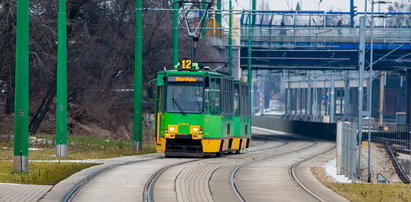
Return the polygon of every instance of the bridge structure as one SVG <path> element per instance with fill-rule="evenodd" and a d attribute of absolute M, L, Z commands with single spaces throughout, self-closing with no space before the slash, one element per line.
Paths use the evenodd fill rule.
<path fill-rule="evenodd" d="M 357 13 L 353 22 L 350 20 L 351 12 L 292 11 L 263 11 L 255 13 L 250 30 L 247 29 L 249 14 L 242 14 L 241 19 L 241 68 L 245 67 L 247 63 L 247 36 L 252 35 L 252 59 L 253 69 L 356 69 L 358 65 L 358 54 L 360 37 L 359 30 L 359 17 L 365 13 Z M 372 17 L 369 13 L 367 19 L 366 46 L 367 51 L 371 48 L 371 38 L 373 38 L 373 45 L 375 60 L 374 69 L 385 69 L 389 70 L 410 67 L 411 63 L 410 55 L 411 45 L 411 13 L 374 13 Z M 375 20 L 371 32 L 371 18 Z M 369 58 L 370 50 L 365 57 Z"/>
<path fill-rule="evenodd" d="M 411 13 L 392 12 L 388 13 L 357 13 L 354 17 L 351 12 L 293 11 L 255 11 L 243 13 L 240 20 L 241 28 L 240 58 L 239 63 L 241 69 L 248 69 L 249 52 L 251 51 L 251 69 L 257 72 L 264 72 L 255 75 L 266 76 L 268 72 L 279 73 L 284 88 L 283 97 L 283 118 L 321 122 L 334 122 L 338 120 L 358 120 L 357 116 L 368 117 L 378 117 L 379 98 L 381 94 L 380 83 L 387 84 L 387 78 L 395 81 L 394 87 L 388 85 L 388 96 L 393 94 L 389 88 L 400 88 L 396 93 L 396 106 L 388 114 L 392 119 L 393 113 L 406 111 L 408 123 L 410 122 L 411 110 L 410 102 L 411 88 L 410 82 L 405 82 L 411 79 L 409 68 L 411 67 Z M 365 30 L 364 66 L 365 73 L 359 76 L 361 50 L 360 17 L 366 15 Z M 265 99 L 261 88 L 257 89 L 255 103 Z M 364 92 L 357 92 L 360 77 L 363 81 Z M 359 103 L 363 101 L 364 113 L 359 115 Z M 252 40 L 251 48 L 249 44 L 249 35 Z M 257 79 L 260 85 L 264 79 Z M 374 71 L 370 72 L 370 65 Z"/>

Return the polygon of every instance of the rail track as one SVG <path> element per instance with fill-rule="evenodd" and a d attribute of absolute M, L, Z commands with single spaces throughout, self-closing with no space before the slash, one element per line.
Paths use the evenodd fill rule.
<path fill-rule="evenodd" d="M 323 152 L 319 153 L 316 154 L 310 157 L 296 163 L 292 165 L 289 169 L 289 173 L 292 179 L 295 183 L 298 186 L 304 191 L 310 195 L 314 198 L 319 201 L 326 202 L 322 198 L 314 193 L 301 182 L 298 177 L 296 173 L 296 168 L 303 163 L 317 157 L 323 153 L 326 153 L 336 148 L 335 147 L 335 146 Z"/>
<path fill-rule="evenodd" d="M 172 167 L 185 164 L 194 162 L 203 160 L 201 159 L 197 159 L 199 160 L 192 160 L 175 164 L 170 165 L 162 168 L 156 171 L 149 179 L 146 184 L 144 188 L 143 195 L 143 201 L 146 202 L 150 202 L 154 201 L 153 193 L 154 187 L 157 181 L 162 174 L 167 170 Z"/>
<path fill-rule="evenodd" d="M 246 201 L 242 194 L 240 192 L 238 188 L 238 185 L 236 181 L 236 178 L 238 174 L 239 170 L 249 165 L 269 159 L 285 155 L 290 154 L 296 152 L 302 151 L 309 148 L 313 147 L 318 144 L 317 143 L 313 143 L 305 147 L 299 149 L 281 153 L 268 156 L 258 160 L 251 161 L 241 164 L 234 168 L 232 172 L 231 171 L 230 182 L 231 186 L 235 194 L 240 201 L 244 202 Z"/>
<path fill-rule="evenodd" d="M 164 172 L 172 167 L 199 161 L 206 160 L 204 159 L 199 159 L 197 160 L 192 160 L 190 161 L 173 164 L 162 168 L 156 171 L 149 179 L 146 184 L 144 188 L 143 195 L 143 201 L 146 202 L 150 202 L 154 201 L 154 198 L 153 193 L 154 187 L 157 181 Z M 263 135 L 254 135 L 257 137 L 263 137 L 270 140 L 275 140 L 283 142 L 282 144 L 271 147 L 249 151 L 246 153 L 251 153 L 263 151 L 278 148 L 284 146 L 289 142 L 281 139 L 268 136 L 264 137 Z M 254 145 L 253 147 L 259 146 L 265 144 L 266 144 L 270 141 L 266 140 L 261 143 Z M 226 156 L 224 157 L 220 157 L 223 158 L 228 158 L 231 156 Z"/>
<path fill-rule="evenodd" d="M 131 164 L 145 162 L 159 159 L 162 157 L 158 157 L 156 158 L 148 159 L 131 161 L 123 163 L 113 165 L 99 169 L 95 171 L 88 175 L 80 181 L 73 186 L 65 195 L 62 200 L 64 202 L 71 202 L 78 192 L 92 180 L 98 176 L 114 168 L 122 166 Z"/>
<path fill-rule="evenodd" d="M 90 174 L 84 178 L 78 183 L 71 188 L 69 192 L 65 195 L 63 201 L 72 201 L 76 195 L 82 189 L 90 182 L 95 178 L 100 175 L 114 168 L 131 164 L 152 161 L 157 159 L 161 159 L 164 157 L 156 157 L 148 159 L 131 161 L 102 168 Z M 148 202 L 154 201 L 154 188 L 159 178 L 168 170 L 173 167 L 196 162 L 209 160 L 209 158 L 204 159 L 200 158 L 194 160 L 190 159 L 186 161 L 182 162 L 175 163 L 171 165 L 166 166 L 158 170 L 153 174 L 149 178 L 144 187 L 143 194 L 143 201 Z M 255 135 L 254 137 L 258 139 L 253 147 L 255 149 L 248 151 L 242 155 L 252 154 L 256 152 L 261 152 L 278 148 L 282 147 L 290 143 L 289 141 L 283 138 L 274 137 L 271 135 Z M 245 201 L 245 200 L 239 191 L 238 186 L 235 180 L 239 170 L 244 167 L 253 163 L 288 154 L 301 151 L 315 146 L 318 143 L 313 143 L 304 147 L 290 151 L 272 155 L 270 155 L 267 157 L 259 157 L 262 159 L 248 161 L 236 167 L 231 173 L 231 185 L 233 190 L 237 197 L 241 201 Z M 228 155 L 217 159 L 239 159 L 234 155 Z M 264 144 L 272 143 L 272 140 L 282 143 L 272 146 L 264 147 Z M 296 171 L 291 171 L 292 174 Z M 294 166 L 297 167 L 299 164 Z M 291 170 L 295 169 L 293 167 Z M 260 148 L 256 147 L 259 146 Z"/>
<path fill-rule="evenodd" d="M 140 160 L 131 161 L 123 163 L 113 165 L 102 168 L 95 171 L 91 173 L 85 177 L 73 186 L 64 196 L 62 200 L 64 202 L 68 202 L 72 201 L 78 192 L 96 177 L 108 171 L 118 167 L 136 163 L 140 163 L 154 160 L 159 159 L 163 158 L 162 157 L 159 157 L 155 158 Z M 161 175 L 163 172 L 172 167 L 186 163 L 192 162 L 194 161 L 187 161 L 189 162 L 185 162 L 171 165 L 163 168 L 159 170 L 150 178 L 149 182 L 147 182 L 144 193 L 143 192 L 144 198 L 144 200 L 148 199 L 152 199 L 152 189 L 154 188 L 155 182 Z M 262 141 L 262 142 L 255 145 L 253 146 L 260 146 L 258 145 L 268 144 L 269 142 L 267 139 L 266 141 Z M 264 150 L 271 149 L 274 147 L 267 147 L 269 148 L 264 148 Z M 277 138 L 269 138 L 271 139 L 275 139 L 280 140 Z M 203 159 L 198 159 L 200 160 L 193 160 L 195 161 L 199 161 Z M 260 135 L 256 135 L 256 137 L 262 136 Z M 251 151 L 249 152 L 253 152 L 255 151 Z M 282 146 L 284 145 L 279 145 Z"/>

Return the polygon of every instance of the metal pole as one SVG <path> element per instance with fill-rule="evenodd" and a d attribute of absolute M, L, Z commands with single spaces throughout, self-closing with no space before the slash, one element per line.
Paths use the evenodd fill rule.
<path fill-rule="evenodd" d="M 232 73 L 232 67 L 233 51 L 232 42 L 233 44 L 232 35 L 232 4 L 232 0 L 229 0 L 229 14 L 230 12 L 229 19 L 229 29 L 228 44 L 229 48 L 228 53 L 228 58 L 229 74 L 231 77 Z"/>
<path fill-rule="evenodd" d="M 313 86 L 313 96 L 312 111 L 312 120 L 313 122 L 317 121 L 317 115 L 318 111 L 317 107 L 318 101 L 318 94 L 317 89 L 315 83 Z"/>
<path fill-rule="evenodd" d="M 28 141 L 29 97 L 29 0 L 17 0 L 17 17 L 16 40 L 16 59 L 15 82 L 15 107 L 14 130 L 14 145 L 13 172 L 28 172 Z"/>
<path fill-rule="evenodd" d="M 367 175 L 368 177 L 368 182 L 371 182 L 371 134 L 371 127 L 372 107 L 372 92 L 373 72 L 373 26 L 374 22 L 373 20 L 374 4 L 374 0 L 372 0 L 371 5 L 371 22 L 370 35 L 371 39 L 370 48 L 371 48 L 370 53 L 370 60 L 369 79 L 369 85 L 368 89 L 369 89 L 368 95 L 369 101 L 369 113 L 370 111 L 368 122 L 368 171 Z"/>
<path fill-rule="evenodd" d="M 178 0 L 173 0 L 173 39 L 173 53 L 172 51 L 173 62 L 172 66 L 176 65 L 178 63 L 179 57 L 179 52 L 178 54 L 179 46 L 179 33 L 178 29 L 179 23 L 179 7 Z M 136 0 L 139 1 L 141 0 Z"/>
<path fill-rule="evenodd" d="M 251 6 L 252 10 L 255 11 L 256 9 L 256 1 L 258 0 L 252 0 L 251 3 L 252 3 Z M 256 12 L 252 12 L 252 24 L 256 24 L 255 23 L 256 16 L 254 15 L 255 13 Z"/>
<path fill-rule="evenodd" d="M 348 70 L 346 73 L 345 79 L 344 94 L 344 120 L 347 121 L 348 121 L 351 109 L 350 108 L 350 75 L 350 74 Z"/>
<path fill-rule="evenodd" d="M 134 80 L 134 112 L 133 145 L 133 150 L 142 150 L 142 0 L 136 0 L 136 26 L 135 49 L 135 57 Z"/>
<path fill-rule="evenodd" d="M 379 106 L 379 127 L 383 127 L 383 117 L 384 101 L 384 84 L 385 72 L 383 71 L 381 71 L 380 76 L 380 85 Z"/>
<path fill-rule="evenodd" d="M 336 128 L 336 160 L 337 174 L 341 175 L 342 171 L 341 172 L 342 162 L 342 144 L 343 126 L 343 122 L 341 121 L 337 121 Z"/>
<path fill-rule="evenodd" d="M 67 146 L 67 89 L 67 49 L 66 16 L 66 0 L 59 0 L 58 25 L 58 37 L 57 70 L 57 78 L 56 80 L 57 84 L 56 103 L 57 101 L 56 112 L 56 156 L 61 157 L 68 157 Z"/>
<path fill-rule="evenodd" d="M 204 21 L 202 25 L 202 36 L 205 37 L 206 37 L 207 33 L 207 16 L 205 16 Z M 206 9 L 208 5 L 206 4 L 207 2 L 207 0 L 202 0 L 202 9 L 205 10 L 206 10 Z M 204 13 L 203 11 L 203 15 L 206 15 L 205 11 Z"/>
<path fill-rule="evenodd" d="M 218 27 L 222 27 L 222 16 L 221 12 L 218 12 L 216 15 L 216 20 L 218 23 Z M 217 0 L 217 10 L 219 11 L 223 9 L 221 9 L 222 7 L 222 3 L 221 1 L 223 0 Z M 220 31 L 219 34 L 220 38 L 222 35 L 222 31 Z"/>
<path fill-rule="evenodd" d="M 335 106 L 335 94 L 334 79 L 334 75 L 333 71 L 331 75 L 330 86 L 330 114 L 329 112 L 330 118 L 330 123 L 334 123 Z"/>
<path fill-rule="evenodd" d="M 360 20 L 360 34 L 359 55 L 359 68 L 358 89 L 358 148 L 357 171 L 358 177 L 359 177 L 361 169 L 360 168 L 361 164 L 362 134 L 362 129 L 363 107 L 363 76 L 364 72 L 365 50 L 365 27 L 366 17 L 361 15 Z"/>
<path fill-rule="evenodd" d="M 191 46 L 190 51 L 190 59 L 193 61 L 195 61 L 195 52 L 194 41 L 194 37 L 190 37 L 191 40 L 189 41 L 191 41 L 190 48 Z"/>
<path fill-rule="evenodd" d="M 354 25 L 354 0 L 350 0 L 350 26 L 353 27 Z"/>
<path fill-rule="evenodd" d="M 251 70 L 252 64 L 252 52 L 251 48 L 252 44 L 252 39 L 253 39 L 251 30 L 252 20 L 252 14 L 253 13 L 249 12 L 248 19 L 248 41 L 247 39 L 248 47 L 248 58 L 247 77 L 247 81 L 250 87 L 250 102 L 251 108 L 250 106 L 251 112 L 250 114 L 252 117 L 253 113 L 253 94 L 252 75 L 252 68 Z M 252 0 L 251 3 L 252 3 L 251 7 L 253 11 L 254 9 L 255 0 Z"/>
<path fill-rule="evenodd" d="M 408 68 L 406 72 L 407 78 L 406 76 L 407 82 L 407 97 L 406 104 L 407 102 L 406 113 L 406 124 L 409 125 L 411 124 L 411 70 L 409 69 Z M 386 77 L 386 74 L 385 75 Z"/>

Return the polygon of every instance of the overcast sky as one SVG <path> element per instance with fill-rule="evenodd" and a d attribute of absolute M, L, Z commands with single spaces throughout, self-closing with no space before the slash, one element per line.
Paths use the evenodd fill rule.
<path fill-rule="evenodd" d="M 350 5 L 350 0 L 322 0 L 322 2 L 319 0 L 257 0 L 257 9 L 261 8 L 261 4 L 265 4 L 269 6 L 271 10 L 291 10 L 291 9 L 295 10 L 298 1 L 300 3 L 301 9 L 304 10 L 338 11 L 349 11 Z M 232 0 L 239 7 L 235 9 L 249 9 L 249 7 L 251 0 Z M 364 0 L 354 0 L 354 4 L 358 7 L 357 11 L 361 12 L 364 11 L 364 7 L 365 5 Z M 389 6 L 389 4 L 384 5 L 375 5 L 374 11 L 378 11 L 380 9 L 381 12 L 385 12 Z M 392 2 L 400 2 L 405 3 L 409 5 L 411 0 L 386 0 Z M 372 6 L 368 3 L 368 10 L 369 12 Z"/>

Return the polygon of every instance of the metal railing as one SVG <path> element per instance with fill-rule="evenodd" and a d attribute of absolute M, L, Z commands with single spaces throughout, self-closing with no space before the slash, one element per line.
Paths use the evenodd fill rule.
<path fill-rule="evenodd" d="M 366 127 L 362 127 L 362 140 L 358 139 L 358 128 L 357 124 L 347 122 L 343 123 L 341 122 L 337 124 L 337 143 L 341 148 L 336 157 L 340 158 L 339 165 L 339 173 L 344 175 L 353 180 L 367 181 L 372 183 L 381 182 L 397 182 L 410 183 L 411 157 L 411 140 L 410 136 L 411 128 L 409 125 L 398 126 L 378 127 L 375 126 L 370 128 Z M 370 135 L 371 142 L 368 142 L 368 135 Z"/>
<path fill-rule="evenodd" d="M 352 27 L 302 27 L 282 27 L 266 28 L 262 27 L 258 28 L 255 27 L 251 29 L 250 34 L 253 38 L 253 41 L 264 42 L 294 42 L 325 43 L 359 43 L 359 29 Z M 380 43 L 394 45 L 393 47 L 398 46 L 395 44 L 411 42 L 411 29 L 407 28 L 403 29 L 385 28 L 374 28 L 373 37 L 374 43 Z M 246 40 L 249 34 L 244 28 L 241 31 L 242 40 Z M 366 34 L 367 43 L 370 43 L 370 34 L 368 31 Z"/>
<path fill-rule="evenodd" d="M 290 43 L 307 43 L 326 48 L 332 48 L 329 44 L 338 43 L 344 43 L 357 44 L 359 41 L 359 17 L 364 14 L 355 15 L 352 26 L 349 12 L 335 12 L 307 11 L 262 11 L 251 14 L 254 18 L 250 31 L 247 30 L 249 14 L 247 13 L 242 14 L 241 23 L 243 26 L 241 33 L 242 40 L 246 40 L 250 34 L 253 38 L 253 41 L 260 42 L 267 42 Z M 375 44 L 385 44 L 384 47 L 377 45 L 373 48 L 404 49 L 410 49 L 409 45 L 403 45 L 404 43 L 409 44 L 411 41 L 411 13 L 374 13 L 373 19 L 369 14 L 367 20 L 367 30 L 373 25 L 373 39 Z M 370 43 L 370 32 L 366 32 L 366 43 Z M 355 48 L 355 46 L 344 46 L 341 48 Z"/>
<path fill-rule="evenodd" d="M 264 26 L 307 27 L 359 27 L 359 17 L 363 16 L 364 12 L 358 12 L 351 21 L 351 12 L 337 12 L 315 11 L 255 11 L 253 12 L 244 12 L 241 16 L 241 25 L 248 25 L 249 21 L 248 20 L 249 15 L 255 17 L 252 21 L 252 26 Z M 374 12 L 373 14 L 375 27 L 394 28 L 406 28 L 411 26 L 411 12 Z M 371 25 L 369 17 L 367 22 L 367 26 Z M 371 16 L 370 12 L 367 16 Z"/>

